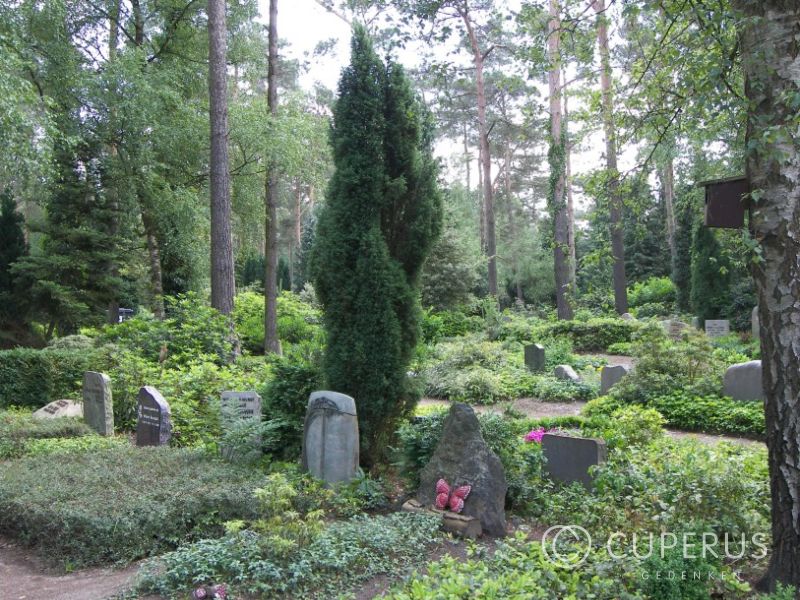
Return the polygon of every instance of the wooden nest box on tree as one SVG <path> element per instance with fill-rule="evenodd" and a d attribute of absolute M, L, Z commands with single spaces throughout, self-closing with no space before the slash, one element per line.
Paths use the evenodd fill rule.
<path fill-rule="evenodd" d="M 708 227 L 737 229 L 744 227 L 744 215 L 747 208 L 748 200 L 745 196 L 750 192 L 748 179 L 742 176 L 721 179 L 704 181 L 697 184 L 705 187 L 705 210 L 704 225 Z"/>

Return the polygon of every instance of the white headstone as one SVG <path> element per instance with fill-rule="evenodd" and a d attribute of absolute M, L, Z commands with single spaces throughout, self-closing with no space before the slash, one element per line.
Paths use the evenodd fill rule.
<path fill-rule="evenodd" d="M 52 402 L 34 412 L 32 416 L 43 419 L 65 417 L 83 417 L 83 408 L 82 404 L 71 400 L 61 399 Z"/>
<path fill-rule="evenodd" d="M 712 338 L 724 337 L 730 333 L 730 324 L 729 320 L 705 320 L 705 331 L 708 336 Z"/>

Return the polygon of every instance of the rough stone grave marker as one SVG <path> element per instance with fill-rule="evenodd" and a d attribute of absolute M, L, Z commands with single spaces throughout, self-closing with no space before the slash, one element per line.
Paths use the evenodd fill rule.
<path fill-rule="evenodd" d="M 661 322 L 665 330 L 669 337 L 676 340 L 680 339 L 683 332 L 688 326 L 687 324 L 681 321 L 676 320 L 672 319 L 668 319 Z"/>
<path fill-rule="evenodd" d="M 764 400 L 764 395 L 762 377 L 762 365 L 761 360 L 755 360 L 733 365 L 726 370 L 723 380 L 723 395 L 731 397 L 736 400 Z"/>
<path fill-rule="evenodd" d="M 169 405 L 157 389 L 151 386 L 144 386 L 139 390 L 138 401 L 136 440 L 136 446 L 160 446 L 169 444 L 171 436 L 171 413 Z"/>
<path fill-rule="evenodd" d="M 83 407 L 80 403 L 66 399 L 59 399 L 48 404 L 34 412 L 33 416 L 37 418 L 47 419 L 48 418 L 73 417 L 83 417 Z"/>
<path fill-rule="evenodd" d="M 580 382 L 580 377 L 570 365 L 557 365 L 554 370 L 554 376 L 559 379 L 567 381 L 571 381 L 576 383 Z"/>
<path fill-rule="evenodd" d="M 593 485 L 593 479 L 589 472 L 589 468 L 606 462 L 607 452 L 605 442 L 601 439 L 574 437 L 546 432 L 542 439 L 542 447 L 546 462 L 546 470 L 552 479 L 568 485 L 574 482 L 579 482 L 588 489 Z"/>
<path fill-rule="evenodd" d="M 330 484 L 349 481 L 355 478 L 359 464 L 359 434 L 355 400 L 347 395 L 330 391 L 318 391 L 311 394 L 309 398 L 304 425 L 304 435 L 302 457 L 303 467 L 313 476 Z"/>
<path fill-rule="evenodd" d="M 545 366 L 545 351 L 544 347 L 538 344 L 532 344 L 530 345 L 526 345 L 524 349 L 524 356 L 525 364 L 529 371 L 534 372 L 540 372 L 544 370 Z"/>
<path fill-rule="evenodd" d="M 705 320 L 705 331 L 708 337 L 715 338 L 721 337 L 730 334 L 730 324 L 729 320 Z"/>
<path fill-rule="evenodd" d="M 105 436 L 113 435 L 114 429 L 113 404 L 111 388 L 111 382 L 109 376 L 103 373 L 89 371 L 84 373 L 83 386 L 83 412 L 85 422 L 98 433 Z"/>
<path fill-rule="evenodd" d="M 437 495 L 437 481 L 443 478 L 453 490 L 462 485 L 471 485 L 471 490 L 465 500 L 461 514 L 467 517 L 474 517 L 480 520 L 482 531 L 494 536 L 506 536 L 506 524 L 504 508 L 507 489 L 507 483 L 503 466 L 500 460 L 486 443 L 481 434 L 479 422 L 471 406 L 461 403 L 455 403 L 451 407 L 444 424 L 441 438 L 429 462 L 420 473 L 420 487 L 417 494 L 418 503 L 426 507 L 434 506 Z"/>
<path fill-rule="evenodd" d="M 239 392 L 235 391 L 226 391 L 221 394 L 221 411 L 223 428 L 229 428 L 245 422 L 261 422 L 261 396 L 254 391 Z M 256 434 L 249 445 L 251 450 L 255 451 L 260 448 L 261 438 Z M 222 447 L 222 454 L 228 458 L 233 458 L 233 448 Z"/>
<path fill-rule="evenodd" d="M 600 394 L 604 395 L 629 372 L 629 368 L 624 365 L 614 365 L 612 366 L 604 366 L 601 370 L 601 379 Z"/>

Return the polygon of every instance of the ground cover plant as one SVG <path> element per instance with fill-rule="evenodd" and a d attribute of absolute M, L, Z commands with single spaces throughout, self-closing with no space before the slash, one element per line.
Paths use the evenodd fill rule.
<path fill-rule="evenodd" d="M 164 448 L 139 448 L 118 445 L 108 448 L 77 449 L 54 456 L 39 451 L 35 455 L 0 463 L 0 530 L 37 550 L 54 562 L 68 568 L 111 562 L 125 562 L 173 548 L 184 540 L 222 534 L 225 520 L 253 517 L 252 494 L 264 477 L 259 471 L 233 466 L 199 451 Z"/>
<path fill-rule="evenodd" d="M 70 438 L 92 435 L 93 431 L 80 418 L 40 419 L 34 418 L 29 411 L 22 409 L 14 410 L 0 410 L 0 459 L 11 458 L 27 453 L 30 446 L 35 440 L 41 440 L 51 438 Z"/>

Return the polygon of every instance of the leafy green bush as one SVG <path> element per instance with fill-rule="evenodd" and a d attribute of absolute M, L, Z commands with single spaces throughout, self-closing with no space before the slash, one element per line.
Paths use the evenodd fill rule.
<path fill-rule="evenodd" d="M 622 342 L 618 343 L 615 343 L 608 346 L 607 351 L 609 354 L 616 355 L 630 356 L 633 352 L 633 344 L 628 342 Z"/>
<path fill-rule="evenodd" d="M 576 350 L 585 352 L 604 351 L 612 344 L 632 341 L 633 334 L 641 327 L 637 322 L 624 320 L 617 318 L 593 318 L 586 321 L 558 321 L 537 326 L 533 328 L 531 334 L 533 340 L 544 338 L 566 336 L 571 340 Z"/>
<path fill-rule="evenodd" d="M 438 538 L 439 519 L 423 515 L 396 513 L 385 516 L 360 516 L 347 521 L 335 522 L 319 533 L 303 540 L 287 534 L 282 541 L 249 529 L 230 534 L 220 539 L 202 540 L 155 559 L 144 566 L 140 591 L 170 595 L 207 583 L 226 583 L 233 591 L 254 594 L 264 597 L 299 597 L 304 594 L 326 597 L 330 594 L 340 594 L 359 582 L 383 574 L 399 574 L 425 556 L 424 548 Z"/>
<path fill-rule="evenodd" d="M 39 440 L 51 438 L 70 438 L 89 435 L 94 432 L 79 418 L 39 419 L 33 417 L 31 413 L 21 410 L 10 410 L 8 411 L 0 411 L 0 459 L 17 457 L 27 453 L 31 440 Z"/>
<path fill-rule="evenodd" d="M 441 311 L 425 310 L 422 314 L 421 326 L 423 340 L 427 343 L 434 343 L 445 338 L 461 336 L 480 331 L 484 326 L 483 320 L 479 316 L 468 315 L 459 310 Z"/>
<path fill-rule="evenodd" d="M 631 314 L 639 319 L 643 319 L 653 317 L 665 317 L 674 313 L 674 304 L 660 303 L 645 303 L 630 310 Z"/>
<path fill-rule="evenodd" d="M 0 352 L 0 408 L 19 406 L 39 408 L 54 400 L 64 398 L 81 398 L 83 373 L 88 370 L 102 370 L 106 363 L 104 350 L 73 350 L 48 348 L 41 350 L 19 348 Z"/>
<path fill-rule="evenodd" d="M 723 434 L 748 436 L 763 439 L 766 433 L 764 409 L 762 401 L 742 401 L 715 395 L 697 396 L 685 391 L 677 391 L 664 396 L 659 396 L 650 400 L 647 404 L 660 412 L 670 426 L 684 430 Z"/>
<path fill-rule="evenodd" d="M 634 283 L 628 290 L 628 299 L 630 307 L 640 307 L 647 304 L 655 303 L 665 305 L 675 304 L 676 296 L 676 289 L 674 284 L 669 277 L 651 277 L 644 281 Z"/>
<path fill-rule="evenodd" d="M 138 448 L 127 446 L 95 451 L 64 454 L 57 461 L 45 453 L 0 464 L 0 530 L 41 551 L 53 560 L 72 567 L 109 562 L 128 561 L 175 547 L 180 542 L 197 537 L 221 534 L 224 520 L 253 517 L 252 494 L 263 478 L 258 472 L 239 468 L 194 451 L 165 448 Z"/>
<path fill-rule="evenodd" d="M 661 438 L 664 433 L 663 428 L 666 422 L 663 416 L 656 410 L 635 405 L 631 405 L 614 410 L 609 414 L 607 419 L 590 419 L 584 432 L 590 435 L 602 437 L 607 443 L 610 448 L 622 448 L 647 445 Z M 583 416 L 587 416 L 586 411 Z M 595 412 L 595 417 L 599 413 Z"/>
<path fill-rule="evenodd" d="M 283 343 L 295 344 L 305 340 L 320 340 L 323 333 L 321 325 L 322 311 L 306 302 L 302 301 L 298 295 L 288 291 L 282 291 L 277 300 L 277 330 L 279 338 Z M 264 336 L 264 295 L 248 291 L 236 295 L 233 315 L 236 328 L 244 349 L 256 354 L 263 354 Z"/>

